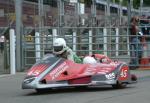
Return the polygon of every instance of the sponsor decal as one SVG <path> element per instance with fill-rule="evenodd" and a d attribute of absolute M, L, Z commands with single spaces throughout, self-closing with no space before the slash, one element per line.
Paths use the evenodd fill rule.
<path fill-rule="evenodd" d="M 50 73 L 51 78 L 52 76 L 52 80 L 54 80 L 56 78 L 62 73 L 66 70 L 68 70 L 66 69 L 70 67 L 65 63 L 67 62 L 65 62 L 59 66 Z"/>
<path fill-rule="evenodd" d="M 104 76 L 108 79 L 114 79 L 115 77 L 115 73 L 111 73 Z"/>

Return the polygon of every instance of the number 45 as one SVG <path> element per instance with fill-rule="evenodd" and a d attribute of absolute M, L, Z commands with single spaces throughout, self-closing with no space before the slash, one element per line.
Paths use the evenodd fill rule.
<path fill-rule="evenodd" d="M 127 71 L 129 70 L 123 69 L 122 68 L 121 74 L 120 72 L 121 77 L 127 77 Z"/>

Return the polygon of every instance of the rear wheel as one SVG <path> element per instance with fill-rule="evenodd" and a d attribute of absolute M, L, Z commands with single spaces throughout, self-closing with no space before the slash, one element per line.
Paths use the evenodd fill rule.
<path fill-rule="evenodd" d="M 125 83 L 121 83 L 117 82 L 117 83 L 111 86 L 115 89 L 121 89 L 126 88 L 127 84 Z"/>

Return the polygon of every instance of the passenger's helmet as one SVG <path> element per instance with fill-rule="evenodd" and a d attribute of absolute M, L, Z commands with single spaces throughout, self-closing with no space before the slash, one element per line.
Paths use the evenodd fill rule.
<path fill-rule="evenodd" d="M 98 62 L 93 58 L 95 57 L 87 56 L 84 58 L 83 59 L 83 63 L 86 64 L 93 64 Z"/>
<path fill-rule="evenodd" d="M 57 38 L 54 40 L 53 47 L 53 53 L 56 54 L 62 54 L 66 49 L 66 41 L 62 38 Z"/>

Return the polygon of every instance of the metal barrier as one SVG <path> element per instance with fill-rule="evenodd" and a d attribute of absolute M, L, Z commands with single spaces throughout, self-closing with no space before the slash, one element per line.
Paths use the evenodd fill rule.
<path fill-rule="evenodd" d="M 68 46 L 72 48 L 75 53 L 80 56 L 83 56 L 91 54 L 96 53 L 104 54 L 115 60 L 119 60 L 127 62 L 131 67 L 149 67 L 149 58 L 150 44 L 147 40 L 146 45 L 146 49 L 142 47 L 142 52 L 139 48 L 135 50 L 132 46 L 134 46 L 130 43 L 129 38 L 132 35 L 128 35 L 128 29 L 127 27 L 117 28 L 113 28 L 93 27 L 88 27 L 84 28 L 84 27 L 79 28 L 75 27 L 63 27 L 64 31 L 66 31 L 67 32 L 62 34 L 64 35 L 56 35 L 58 31 L 58 28 L 44 28 L 45 31 L 44 31 L 40 34 L 38 36 L 34 35 L 35 36 L 28 35 L 24 35 L 24 43 L 23 50 L 24 60 L 23 67 L 29 67 L 34 64 L 37 60 L 37 59 L 41 59 L 46 53 L 52 53 L 52 50 L 53 46 L 52 46 L 54 38 L 59 37 L 65 38 L 66 41 Z M 138 59 L 138 55 L 131 56 L 131 52 L 140 52 L 142 53 L 141 62 L 136 62 Z M 135 43 L 135 45 L 139 45 L 144 46 L 145 41 L 144 41 L 139 44 Z M 140 64 L 147 61 L 143 61 L 144 57 L 148 60 L 147 63 Z M 150 36 L 148 35 L 143 35 L 149 38 Z M 135 60 L 136 60 L 135 63 L 131 63 Z M 53 32 L 48 32 L 48 31 L 52 31 Z M 141 37 L 139 36 L 137 35 L 137 37 Z M 35 40 L 39 40 L 38 42 Z M 83 32 L 78 32 L 81 31 Z"/>
<path fill-rule="evenodd" d="M 7 39 L 7 35 L 5 35 L 5 31 L 6 33 L 8 31 L 8 27 L 0 27 L 0 36 L 4 36 L 3 41 L 4 42 L 0 41 L 0 47 L 1 51 L 0 56 L 0 74 L 4 74 L 9 73 L 9 44 L 6 39 Z"/>
<path fill-rule="evenodd" d="M 108 56 L 113 59 L 122 59 L 127 62 L 129 62 L 130 57 L 129 56 L 130 52 L 129 51 L 129 42 L 128 38 L 129 38 L 126 27 L 122 28 L 112 28 L 92 27 L 93 28 L 88 27 L 84 28 L 85 27 L 80 28 L 68 27 L 65 28 L 64 28 L 63 27 L 64 31 L 68 31 L 64 29 L 69 29 L 68 30 L 72 32 L 68 33 L 63 33 L 68 35 L 56 35 L 58 28 L 44 28 L 45 31 L 41 32 L 43 33 L 38 35 L 39 36 L 33 35 L 35 36 L 28 35 L 24 35 L 24 42 L 22 48 L 23 46 L 24 63 L 24 67 L 33 65 L 33 63 L 35 63 L 37 59 L 39 59 L 43 57 L 45 53 L 51 53 L 52 51 L 53 46 L 52 46 L 54 38 L 59 37 L 65 38 L 66 41 L 68 46 L 72 48 L 74 52 L 75 52 L 80 56 L 84 56 L 90 54 L 97 53 L 104 54 Z M 48 32 L 49 30 L 54 32 Z M 36 41 L 38 39 L 41 41 Z M 38 55 L 37 57 L 37 53 L 39 53 Z M 109 30 L 110 32 L 110 33 L 108 32 Z M 83 32 L 78 32 L 81 31 Z"/>
<path fill-rule="evenodd" d="M 23 1 L 22 9 L 23 13 L 22 18 L 24 27 L 32 27 L 30 28 L 23 28 L 23 32 L 21 40 L 16 40 L 21 41 L 22 45 L 22 55 L 20 56 L 22 59 L 21 65 L 24 70 L 33 65 L 36 61 L 40 59 L 47 53 L 51 53 L 53 46 L 52 46 L 54 38 L 59 37 L 63 37 L 67 42 L 68 46 L 72 48 L 74 52 L 76 52 L 78 56 L 83 56 L 91 54 L 96 53 L 104 54 L 115 60 L 121 60 L 126 62 L 132 67 L 149 67 L 150 49 L 150 34 L 145 32 L 144 28 L 149 28 L 150 24 L 141 24 L 140 26 L 144 35 L 142 41 L 138 44 L 137 42 L 133 43 L 130 42 L 129 39 L 132 35 L 129 35 L 129 25 L 130 17 L 134 12 L 137 13 L 137 11 L 131 10 L 130 6 L 128 8 L 124 7 L 120 4 L 114 4 L 109 1 L 111 0 L 106 1 L 96 0 L 91 0 L 91 3 L 88 3 L 84 0 L 85 3 L 79 1 L 83 0 L 72 0 L 73 2 L 70 0 L 48 0 L 46 4 L 42 2 L 47 0 L 39 0 L 35 2 Z M 12 2 L 4 3 L 12 6 L 4 6 L 7 7 L 11 7 L 11 12 L 6 9 L 6 12 L 8 12 L 8 17 L 9 26 L 14 28 L 15 23 L 14 10 L 15 6 L 13 0 L 9 0 Z M 6 51 L 7 59 L 5 68 L 9 67 L 9 47 Z M 8 30 L 8 27 L 2 30 L 0 30 L 2 34 Z M 137 62 L 139 54 L 137 53 L 141 52 L 140 62 Z M 139 46 L 141 44 L 142 49 L 134 48 Z M 7 21 L 1 20 L 3 24 Z M 15 51 L 20 51 L 20 48 Z M 131 55 L 135 53 L 137 55 Z M 22 29 L 20 26 L 18 28 Z M 137 36 L 137 38 L 141 36 Z M 130 11 L 130 13 L 127 12 Z M 19 45 L 19 43 L 16 44 Z"/>
<path fill-rule="evenodd" d="M 35 32 L 31 35 L 25 31 L 32 31 L 34 28 L 30 29 L 24 28 L 23 42 L 22 51 L 23 61 L 22 63 L 25 68 L 30 66 L 34 63 L 39 59 L 43 57 L 45 53 L 51 53 L 53 46 L 52 46 L 54 38 L 58 37 L 62 37 L 66 40 L 69 47 L 71 47 L 76 54 L 80 56 L 84 56 L 90 54 L 97 53 L 104 54 L 115 60 L 121 60 L 126 62 L 132 67 L 141 67 L 141 61 L 137 62 L 139 54 L 137 54 L 141 51 L 142 57 L 147 57 L 145 51 L 149 51 L 149 45 L 143 49 L 135 49 L 135 46 L 144 45 L 144 41 L 138 44 L 137 42 L 133 43 L 130 42 L 129 39 L 132 35 L 129 35 L 129 20 L 131 14 L 126 11 L 131 8 L 122 9 L 121 4 L 115 8 L 111 2 L 104 3 L 99 0 L 92 0 L 92 2 L 89 6 L 85 4 L 78 2 L 78 0 L 75 2 L 70 2 L 70 0 L 57 0 L 57 5 L 50 9 L 44 10 L 43 6 L 44 8 L 51 8 L 47 5 L 43 5 L 43 3 L 40 4 L 40 2 L 35 6 L 39 8 L 39 20 L 34 29 L 40 33 Z M 53 9 L 54 11 L 51 16 L 47 15 L 49 17 L 52 19 L 44 19 L 44 13 L 47 14 Z M 48 26 L 48 23 L 44 23 L 44 21 L 48 21 L 52 22 Z M 149 61 L 143 66 L 148 65 Z M 130 55 L 134 53 L 137 55 Z M 129 17 L 127 17 L 127 13 L 128 15 Z M 141 36 L 137 36 L 137 38 Z M 40 0 L 38 1 L 44 1 Z M 149 35 L 146 36 L 149 37 Z"/>

